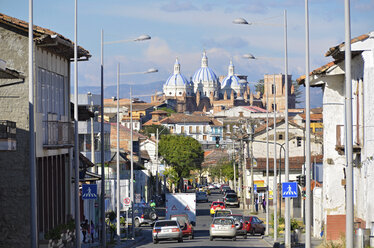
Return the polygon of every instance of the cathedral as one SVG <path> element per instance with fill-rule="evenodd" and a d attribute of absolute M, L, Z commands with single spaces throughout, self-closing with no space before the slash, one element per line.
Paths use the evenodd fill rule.
<path fill-rule="evenodd" d="M 263 108 L 267 105 L 259 91 L 255 94 L 251 93 L 246 76 L 240 76 L 236 75 L 234 66 L 231 60 L 228 68 L 228 72 L 227 76 L 217 77 L 214 71 L 208 65 L 208 59 L 205 50 L 201 60 L 201 67 L 194 73 L 193 77 L 189 80 L 181 73 L 181 66 L 177 58 L 175 62 L 173 74 L 168 78 L 163 86 L 163 93 L 158 95 L 156 94 L 150 98 L 153 103 L 160 102 L 167 102 L 169 106 L 172 106 L 176 111 L 181 113 L 186 112 L 204 111 L 205 112 L 212 111 L 216 112 L 236 106 L 257 106 Z"/>

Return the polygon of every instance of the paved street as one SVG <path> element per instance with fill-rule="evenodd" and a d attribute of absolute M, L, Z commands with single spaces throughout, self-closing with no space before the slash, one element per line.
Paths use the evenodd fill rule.
<path fill-rule="evenodd" d="M 149 227 L 144 227 L 143 233 L 144 241 L 139 243 L 137 247 L 147 248 L 148 247 L 213 247 L 217 247 L 221 248 L 226 247 L 272 247 L 263 240 L 261 236 L 249 236 L 246 240 L 239 236 L 236 241 L 225 239 L 216 239 L 213 241 L 209 241 L 209 226 L 212 219 L 209 214 L 209 210 L 210 204 L 212 200 L 222 199 L 222 195 L 212 191 L 212 194 L 209 198 L 209 203 L 197 203 L 197 217 L 195 229 L 195 238 L 192 240 L 188 240 L 188 238 L 185 238 L 183 243 L 178 243 L 175 241 L 161 241 L 156 245 L 152 243 L 151 230 L 153 230 Z M 234 208 L 232 208 L 233 213 L 242 213 L 242 210 Z"/>

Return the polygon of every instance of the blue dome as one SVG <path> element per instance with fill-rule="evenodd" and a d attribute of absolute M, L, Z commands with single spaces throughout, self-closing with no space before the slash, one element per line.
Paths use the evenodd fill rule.
<path fill-rule="evenodd" d="M 185 76 L 184 76 L 181 74 L 172 74 L 167 80 L 165 84 L 165 86 L 185 86 L 189 85 L 189 83 Z"/>
<path fill-rule="evenodd" d="M 203 67 L 196 71 L 193 77 L 193 82 L 198 82 L 203 81 L 201 82 L 208 81 L 218 81 L 218 79 L 216 75 L 213 71 L 213 70 L 208 67 Z"/>
<path fill-rule="evenodd" d="M 239 88 L 241 85 L 242 84 L 238 81 L 240 80 L 237 76 L 233 75 L 229 75 L 231 76 L 226 76 L 222 82 L 221 87 L 221 89 L 228 88 Z"/>
<path fill-rule="evenodd" d="M 174 65 L 174 72 L 167 80 L 165 84 L 165 86 L 188 86 L 190 85 L 188 81 L 185 76 L 183 76 L 180 72 L 180 64 L 177 57 L 175 64 Z"/>
<path fill-rule="evenodd" d="M 203 81 L 201 82 L 213 81 L 218 82 L 218 78 L 214 72 L 213 71 L 213 70 L 208 67 L 208 59 L 206 55 L 206 52 L 204 51 L 202 59 L 201 68 L 196 71 L 193 77 L 192 81 L 194 82 L 198 82 Z"/>

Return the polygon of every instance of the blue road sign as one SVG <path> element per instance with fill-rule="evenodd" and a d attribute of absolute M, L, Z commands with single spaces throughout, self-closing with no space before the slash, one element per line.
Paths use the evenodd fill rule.
<path fill-rule="evenodd" d="M 97 199 L 97 184 L 83 184 L 82 187 L 82 199 Z"/>
<path fill-rule="evenodd" d="M 294 198 L 298 197 L 298 189 L 297 182 L 286 182 L 282 183 L 282 197 L 285 198 Z"/>
<path fill-rule="evenodd" d="M 257 192 L 257 184 L 254 184 L 254 192 Z"/>

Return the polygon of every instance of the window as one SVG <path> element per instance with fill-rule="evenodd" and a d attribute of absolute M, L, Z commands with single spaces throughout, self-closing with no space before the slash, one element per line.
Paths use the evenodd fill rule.
<path fill-rule="evenodd" d="M 192 133 L 192 126 L 189 126 L 189 133 Z"/>
<path fill-rule="evenodd" d="M 199 133 L 200 131 L 200 130 L 199 126 L 196 126 L 196 133 Z"/>
<path fill-rule="evenodd" d="M 179 92 L 179 95 L 182 95 L 182 92 Z"/>
<path fill-rule="evenodd" d="M 275 94 L 276 92 L 276 88 L 275 84 L 272 84 L 272 94 Z"/>
<path fill-rule="evenodd" d="M 207 139 L 207 135 L 203 135 L 203 140 L 206 141 Z"/>
<path fill-rule="evenodd" d="M 283 134 L 279 134 L 278 137 L 279 140 L 283 140 Z"/>
<path fill-rule="evenodd" d="M 184 133 L 184 126 L 182 126 L 181 129 L 181 133 Z"/>
<path fill-rule="evenodd" d="M 203 127 L 203 132 L 206 133 L 206 126 Z"/>
<path fill-rule="evenodd" d="M 301 145 L 302 138 L 301 137 L 297 137 L 297 147 L 300 147 Z"/>

